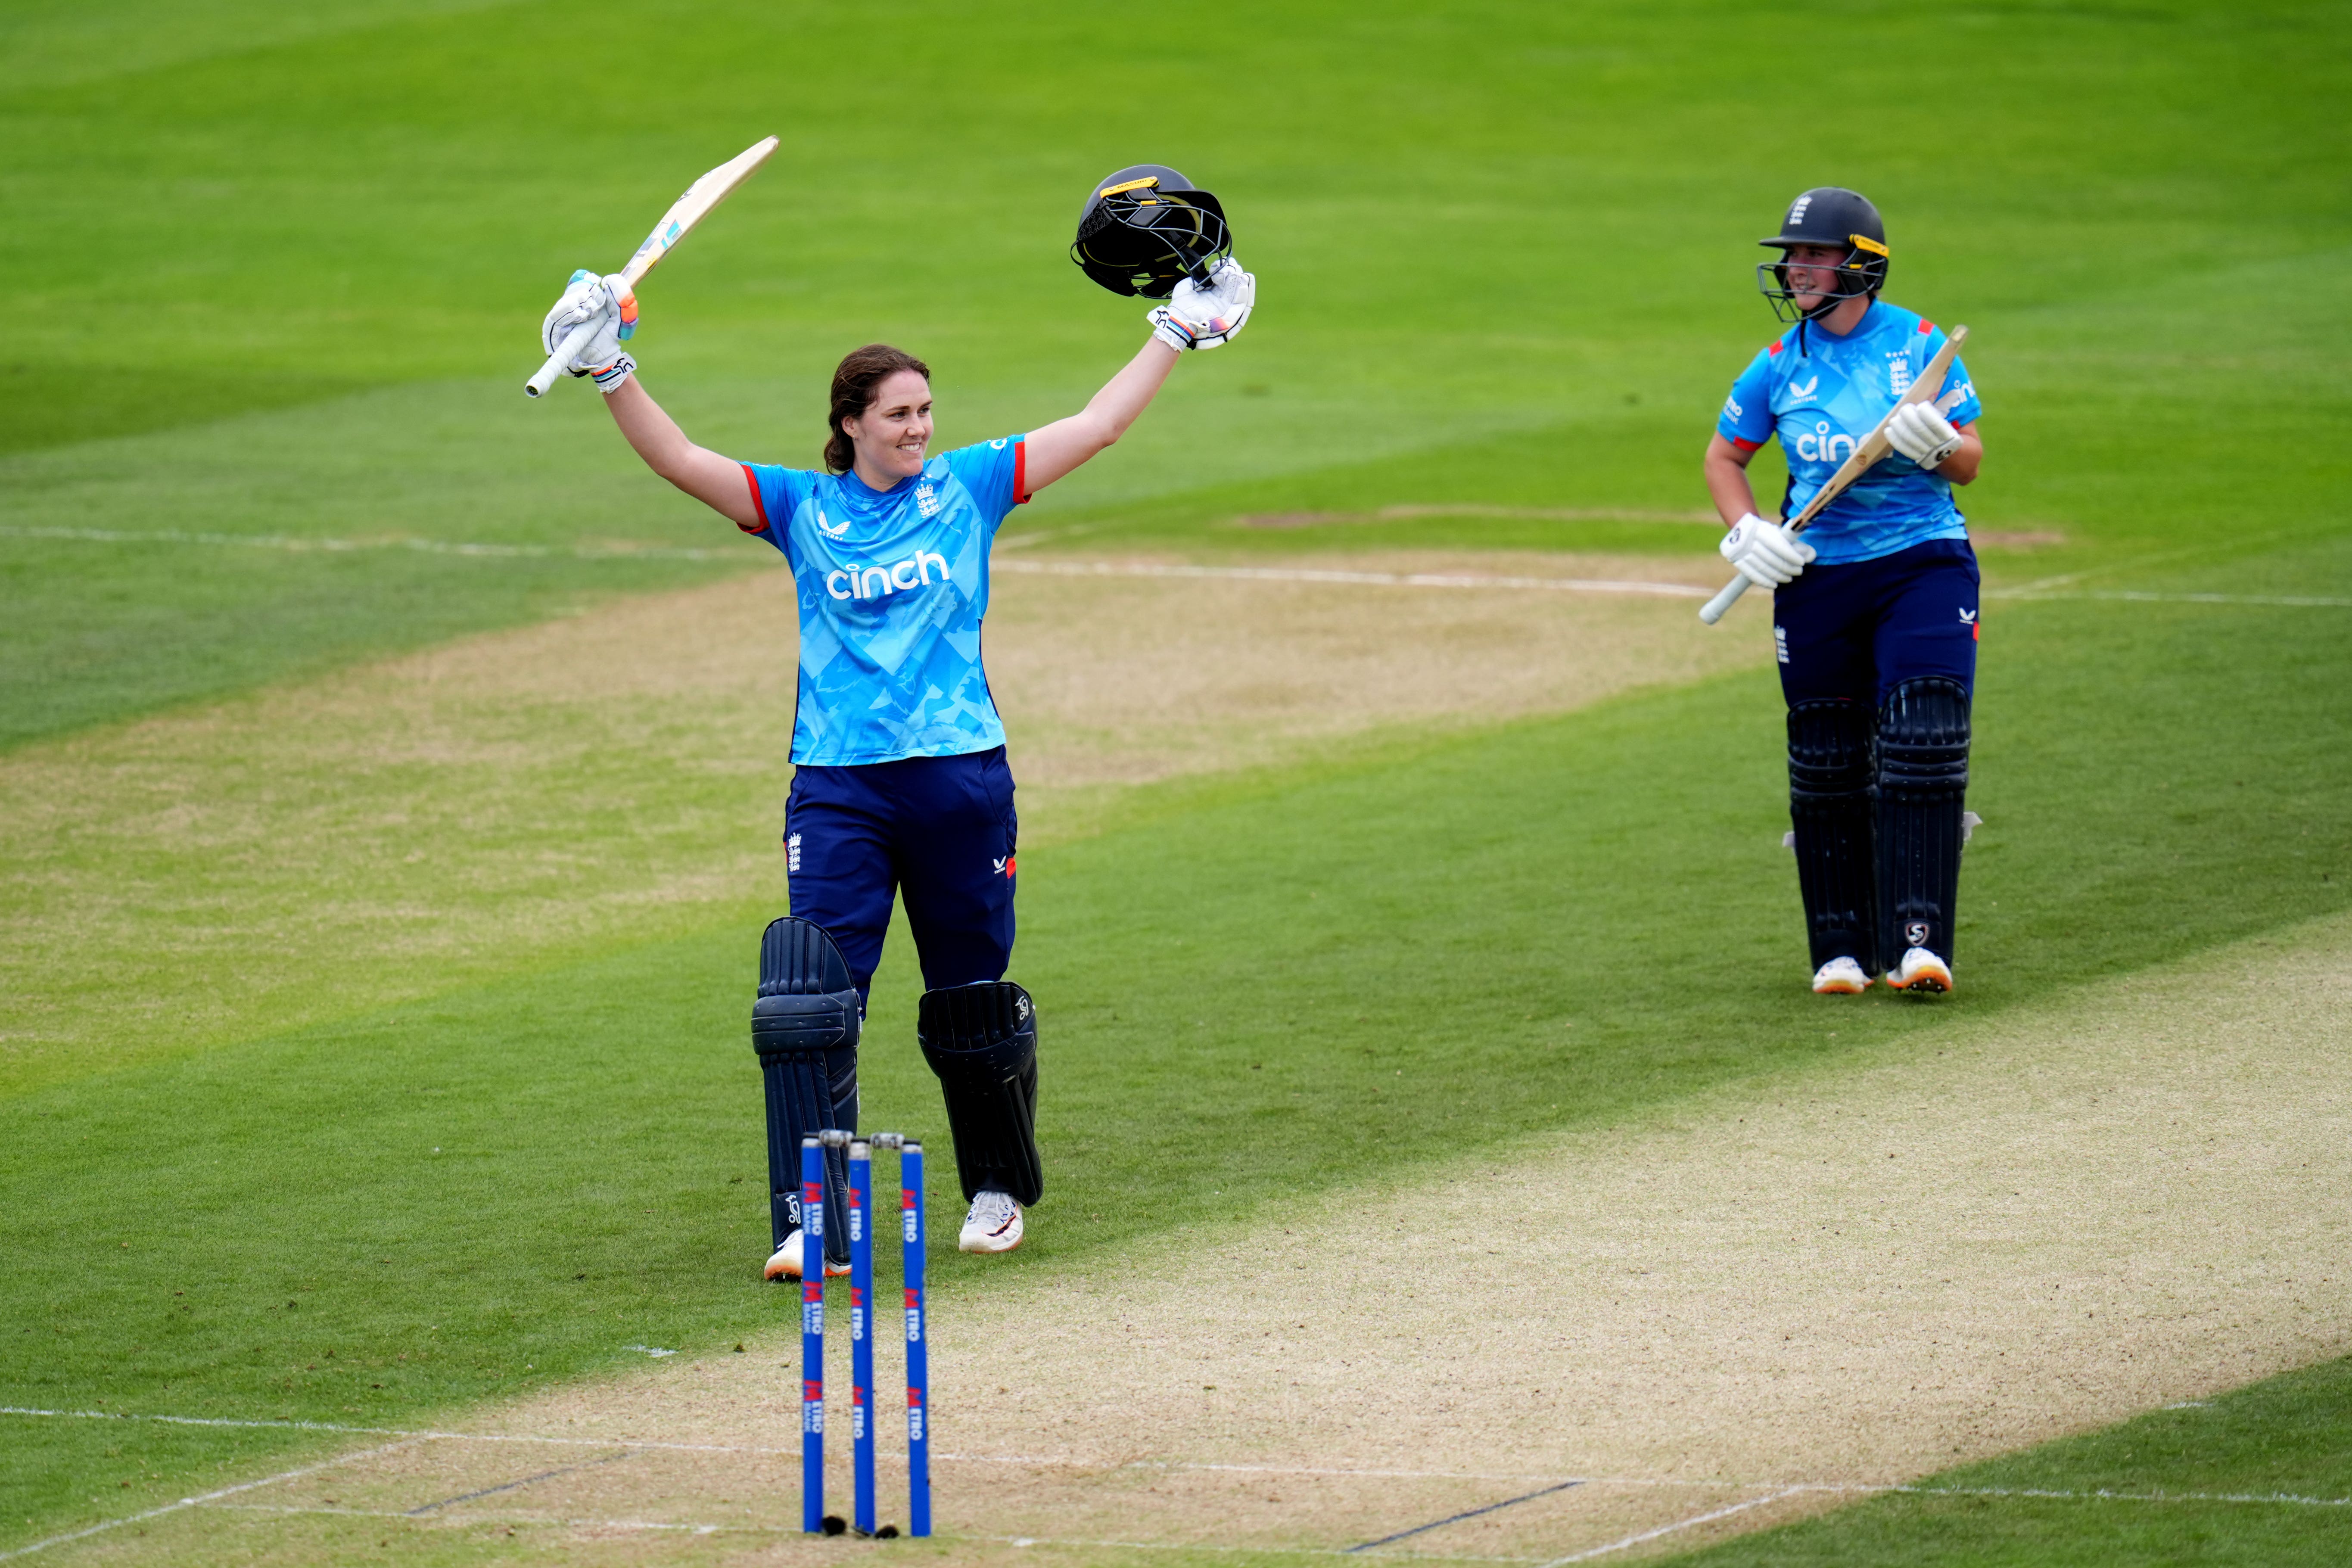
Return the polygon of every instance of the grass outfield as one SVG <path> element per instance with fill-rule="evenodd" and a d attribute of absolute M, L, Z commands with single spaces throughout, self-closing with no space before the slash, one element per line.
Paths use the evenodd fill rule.
<path fill-rule="evenodd" d="M 741 456 L 807 461 L 833 359 L 869 336 L 903 340 L 939 367 L 945 443 L 1066 413 L 1133 345 L 1139 322 L 1058 255 L 1084 183 L 1133 156 L 1169 157 L 1226 197 L 1265 305 L 1246 341 L 1183 372 L 1130 441 L 1016 520 L 1072 547 L 1238 559 L 1375 546 L 1702 552 L 1704 531 L 1643 518 L 1702 506 L 1695 459 L 1724 384 L 1773 329 L 1748 285 L 1752 237 L 1797 187 L 1834 177 L 1871 191 L 1895 228 L 1895 300 L 1973 328 L 1990 457 L 1971 520 L 2024 542 L 1987 551 L 1990 603 L 1960 996 L 1944 1009 L 1871 1000 L 1829 1033 L 1788 980 L 1800 960 L 1769 679 L 1747 674 L 1443 742 L 1395 733 L 1320 763 L 1131 791 L 1096 836 L 1025 854 L 1019 977 L 1046 999 L 1055 1194 L 1016 1267 L 1108 1252 L 1178 1215 L 1407 1171 L 1444 1146 L 1622 1115 L 1743 1074 L 1930 1041 L 1944 1018 L 2007 1010 L 2346 906 L 2352 540 L 2341 523 L 2352 290 L 2342 14 L 2325 5 L 2042 6 L 1840 13 L 1852 49 L 1805 60 L 1814 99 L 1906 122 L 1890 71 L 1935 61 L 1933 137 L 1807 139 L 1761 94 L 1819 8 L 1269 5 L 1202 26 L 1215 48 L 1168 49 L 1164 13 L 1039 5 L 894 13 L 887 83 L 866 79 L 875 19 L 820 5 L 336 5 L 182 8 L 121 3 L 26 7 L 2 23 L 12 316 L 0 407 L 0 765 L 40 766 L 111 725 L 269 688 L 295 699 L 351 661 L 767 565 L 631 462 L 582 388 L 527 405 L 532 324 L 570 267 L 613 264 L 688 175 L 772 128 L 785 152 L 647 288 L 646 379 L 703 438 Z M 745 1277 L 762 1239 L 742 1012 L 749 934 L 773 910 L 742 881 L 554 945 L 468 952 L 423 999 L 387 1006 L 327 960 L 331 890 L 277 889 L 289 990 L 176 1031 L 173 1002 L 212 993 L 217 942 L 141 956 L 155 1020 L 124 1031 L 95 955 L 37 968 L 0 951 L 0 1405 L 401 1425 L 628 1362 L 627 1343 L 716 1349 L 777 1324 L 777 1298 Z M 1898 1496 L 1727 1550 L 1763 1561 L 2285 1559 L 2289 1515 L 2188 1504 L 2122 1546 L 2075 1500 Z M 1969 1488 L 2347 1489 L 2323 1414 L 2340 1367 L 1963 1474 Z M 7 1428 L 0 1442 L 0 1552 L 210 1485 L 330 1441 L 295 1429 L 83 1423 Z M 414 784 L 458 851 L 400 886 L 404 911 L 488 899 L 464 856 L 581 854 L 564 820 L 478 847 L 428 772 Z M 137 867 L 68 836 L 0 864 L 14 908 L 49 922 Z M 931 1106 L 910 1049 L 913 969 L 898 940 L 875 997 L 872 1101 Z M 712 812 L 719 786 L 632 754 L 609 774 L 649 822 Z M 2104 591 L 2338 601 L 2296 606 L 2066 599 Z M 201 846 L 166 871 L 193 908 L 211 890 Z M 954 1255 L 939 1262 L 943 1312 L 982 1277 Z M 256 809 L 334 799 L 329 780 Z"/>
<path fill-rule="evenodd" d="M 1691 1568 L 1806 1568 L 1814 1564 L 1897 1562 L 1925 1568 L 2055 1568 L 2124 1563 L 2195 1563 L 2200 1564 L 2324 1564 L 2342 1562 L 2352 1520 L 2352 1362 L 2338 1361 L 2262 1382 L 2221 1397 L 2156 1411 L 2112 1428 L 1928 1478 L 1902 1493 L 1675 1559 Z"/>
<path fill-rule="evenodd" d="M 1803 135 L 1761 134 L 1753 62 L 1783 55 L 1815 15 L 1693 0 L 1671 6 L 1251 7 L 1202 56 L 1141 46 L 1165 18 L 1104 6 L 938 7 L 890 37 L 891 136 L 869 129 L 866 18 L 814 4 L 701 5 L 656 23 L 642 8 L 530 5 L 220 5 L 210 27 L 118 0 L 18 12 L 0 126 L 28 155 L 0 175 L 16 222 L 0 246 L 17 300 L 0 388 L 0 591 L 33 608 L 0 619 L 0 741 L 49 733 L 653 583 L 679 568 L 551 560 L 493 574 L 463 558 L 137 549 L 23 536 L 55 529 L 560 545 L 588 540 L 726 545 L 724 531 L 635 466 L 581 388 L 542 407 L 517 395 L 545 299 L 574 265 L 611 266 L 689 175 L 772 128 L 782 153 L 647 289 L 646 377 L 701 437 L 741 456 L 809 460 L 829 366 L 856 341 L 903 340 L 939 365 L 943 443 L 992 436 L 1068 412 L 1131 350 L 1137 318 L 1059 258 L 1085 182 L 1149 147 L 1223 194 L 1267 301 L 1248 352 L 1193 363 L 1118 455 L 1050 493 L 1034 522 L 1104 521 L 1192 534 L 1232 513 L 1399 500 L 1688 509 L 1704 429 L 1731 375 L 1773 329 L 1748 287 L 1752 230 L 1827 165 Z M 1978 521 L 2063 531 L 2075 546 L 2160 547 L 2183 513 L 2231 531 L 2325 529 L 2315 498 L 2339 491 L 2347 248 L 2339 14 L 2325 4 L 1844 11 L 1845 51 L 1803 50 L 1813 100 L 1897 116 L 1888 62 L 1932 60 L 1948 159 L 1902 137 L 1839 137 L 1835 167 L 1898 216 L 1897 299 L 1974 326 L 1997 438 Z M 1108 85 L 1104 61 L 1149 58 L 1136 91 Z M 1417 531 L 1476 542 L 1490 530 L 1457 520 Z"/>

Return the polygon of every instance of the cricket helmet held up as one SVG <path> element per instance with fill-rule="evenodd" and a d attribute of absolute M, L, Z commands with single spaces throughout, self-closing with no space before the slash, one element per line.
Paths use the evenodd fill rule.
<path fill-rule="evenodd" d="M 1857 192 L 1839 187 L 1818 187 L 1801 194 L 1790 205 L 1779 233 L 1758 243 L 1781 251 L 1781 259 L 1758 264 L 1759 287 L 1782 321 L 1816 318 L 1836 309 L 1848 299 L 1877 294 L 1884 287 L 1891 258 L 1883 221 L 1875 206 Z M 1840 251 L 1842 259 L 1835 265 L 1836 289 L 1810 310 L 1800 309 L 1787 279 L 1787 253 L 1796 247 L 1825 247 Z"/>
<path fill-rule="evenodd" d="M 1181 173 L 1166 165 L 1142 164 L 1120 169 L 1095 184 L 1083 208 L 1070 256 L 1090 279 L 1115 294 L 1166 300 L 1186 275 L 1204 284 L 1214 263 L 1231 251 L 1232 239 L 1220 202 L 1212 193 L 1195 188 Z"/>

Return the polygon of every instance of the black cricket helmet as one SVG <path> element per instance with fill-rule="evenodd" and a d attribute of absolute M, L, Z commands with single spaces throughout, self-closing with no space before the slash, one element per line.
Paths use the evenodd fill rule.
<path fill-rule="evenodd" d="M 1096 183 L 1083 208 L 1070 256 L 1091 279 L 1116 294 L 1166 300 L 1188 274 L 1204 285 L 1214 264 L 1231 251 L 1232 240 L 1221 205 L 1212 193 L 1195 188 L 1181 173 L 1165 165 L 1141 164 L 1123 168 Z"/>
<path fill-rule="evenodd" d="M 1778 234 L 1758 243 L 1781 251 L 1781 260 L 1758 264 L 1759 289 L 1772 302 L 1777 319 L 1790 321 L 1823 315 L 1851 298 L 1876 294 L 1884 286 L 1891 258 L 1883 221 L 1875 206 L 1857 192 L 1839 187 L 1818 187 L 1802 193 L 1790 204 Z M 1800 308 L 1787 279 L 1787 251 L 1801 245 L 1838 249 L 1842 258 L 1835 268 L 1836 289 L 1809 310 Z"/>

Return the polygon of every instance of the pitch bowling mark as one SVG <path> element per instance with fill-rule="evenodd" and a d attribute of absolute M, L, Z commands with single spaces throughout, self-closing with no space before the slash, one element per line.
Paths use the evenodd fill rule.
<path fill-rule="evenodd" d="M 1585 1484 L 1581 1479 L 1572 1479 L 1496 1502 L 1458 1512 L 1445 1518 L 1412 1527 L 1346 1549 L 1349 1553 L 1360 1553 L 1508 1508 Z"/>
<path fill-rule="evenodd" d="M 495 1495 L 513 1491 L 563 1476 L 612 1464 L 631 1457 L 633 1450 L 625 1447 L 621 1451 L 595 1459 L 583 1460 L 504 1483 L 474 1489 L 404 1510 L 405 1517 L 424 1517 L 463 1503 Z"/>

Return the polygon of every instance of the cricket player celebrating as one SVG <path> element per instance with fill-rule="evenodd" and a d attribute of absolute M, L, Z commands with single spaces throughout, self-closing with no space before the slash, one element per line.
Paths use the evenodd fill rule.
<path fill-rule="evenodd" d="M 849 353 L 834 374 L 821 470 L 740 462 L 695 445 L 648 393 L 623 345 L 636 314 L 622 279 L 578 274 L 543 322 L 550 353 L 585 321 L 598 330 L 566 369 L 593 378 L 624 437 L 655 472 L 782 552 L 795 578 L 801 645 L 785 843 L 793 917 L 774 922 L 765 941 L 753 1037 L 765 1069 L 774 1234 L 768 1279 L 802 1275 L 798 1153 L 804 1134 L 856 1126 L 856 1038 L 896 895 L 902 894 L 925 981 L 917 1039 L 941 1083 L 969 1210 L 959 1241 L 967 1253 L 1013 1249 L 1044 1184 L 1034 1133 L 1037 1028 L 1030 996 L 1003 978 L 1013 946 L 1017 825 L 1003 730 L 981 659 L 992 540 L 1011 510 L 1113 445 L 1151 402 L 1183 353 L 1219 347 L 1243 330 L 1254 304 L 1255 279 L 1231 258 L 1221 212 L 1209 234 L 1195 221 L 1172 243 L 1161 209 L 1213 210 L 1213 200 L 1165 168 L 1125 191 L 1108 221 L 1135 292 L 1159 299 L 1143 347 L 1077 414 L 1033 430 L 935 455 L 929 367 L 901 349 L 874 343 Z M 826 1272 L 848 1271 L 838 1151 L 826 1197 Z M 1107 193 L 1095 194 L 1087 214 L 1101 219 Z"/>
<path fill-rule="evenodd" d="M 1891 254 L 1877 209 L 1853 191 L 1822 186 L 1797 197 L 1776 235 L 1760 242 L 1780 257 L 1759 266 L 1759 286 L 1790 329 L 1759 353 L 1735 383 L 1704 459 L 1707 487 L 1729 531 L 1720 551 L 1752 584 L 1774 588 L 1774 636 L 1787 702 L 1793 837 L 1817 993 L 1862 993 L 1879 970 L 1896 990 L 1948 993 L 1953 986 L 1954 927 L 1978 634 L 1979 572 L 1951 488 L 1973 481 L 1981 462 L 1978 400 L 1961 363 L 1953 361 L 1941 395 L 1901 407 L 1886 431 L 1895 450 L 1822 510 L 1801 538 L 1759 514 L 1746 467 L 1765 440 L 1778 436 L 1790 476 L 1781 516 L 1794 516 L 1896 404 L 1945 342 L 1931 321 L 1880 300 Z"/>

